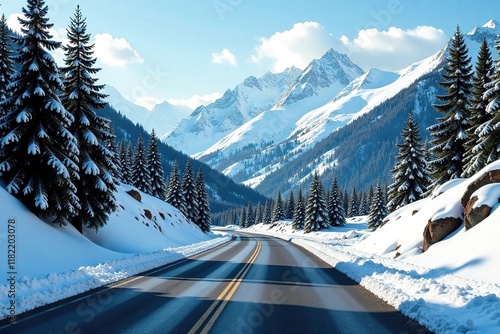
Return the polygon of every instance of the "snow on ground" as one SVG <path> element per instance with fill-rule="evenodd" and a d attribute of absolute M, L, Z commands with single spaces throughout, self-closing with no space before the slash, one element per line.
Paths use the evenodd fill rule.
<path fill-rule="evenodd" d="M 97 232 L 93 230 L 84 230 L 84 236 L 70 225 L 61 227 L 42 221 L 25 208 L 22 204 L 0 187 L 0 220 L 4 226 L 0 232 L 0 246 L 2 250 L 0 265 L 0 319 L 9 314 L 7 307 L 12 300 L 16 300 L 16 314 L 90 290 L 184 258 L 214 247 L 228 241 L 230 237 L 226 234 L 205 234 L 193 224 L 187 222 L 180 212 L 165 202 L 140 192 L 141 203 L 125 192 L 135 189 L 125 185 L 119 185 L 117 195 L 118 209 L 110 215 L 109 223 Z M 12 268 L 8 268 L 7 242 L 14 237 L 7 235 L 15 235 L 15 257 Z M 15 284 L 12 290 L 8 281 L 11 276 L 15 276 Z M 15 294 L 15 299 L 8 296 L 13 290 Z M 11 226 L 11 231 L 7 230 L 7 225 Z"/>
<path fill-rule="evenodd" d="M 352 278 L 409 317 L 415 319 L 435 333 L 500 333 L 500 276 L 498 266 L 500 262 L 500 244 L 497 240 L 500 232 L 499 190 L 494 186 L 483 187 L 477 192 L 480 203 L 494 204 L 491 215 L 478 225 L 467 231 L 463 227 L 422 253 L 423 230 L 430 218 L 449 216 L 461 217 L 461 211 L 457 206 L 467 186 L 487 170 L 500 169 L 500 161 L 490 165 L 471 179 L 454 181 L 444 186 L 430 198 L 413 203 L 391 214 L 387 223 L 375 232 L 366 231 L 366 216 L 348 220 L 346 226 L 307 234 L 292 229 L 291 222 L 285 221 L 270 225 L 256 225 L 244 231 L 276 236 L 302 246 Z"/>

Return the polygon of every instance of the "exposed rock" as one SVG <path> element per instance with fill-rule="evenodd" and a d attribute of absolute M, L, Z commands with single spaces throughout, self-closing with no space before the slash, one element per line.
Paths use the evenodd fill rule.
<path fill-rule="evenodd" d="M 462 206 L 465 208 L 470 200 L 473 193 L 482 187 L 488 184 L 495 183 L 500 183 L 500 170 L 494 170 L 487 172 L 480 177 L 469 185 L 466 191 L 462 197 L 461 202 Z"/>
<path fill-rule="evenodd" d="M 144 212 L 145 216 L 149 219 L 151 220 L 152 218 L 152 214 L 149 210 L 145 209 Z"/>
<path fill-rule="evenodd" d="M 482 205 L 478 207 L 474 207 L 475 203 L 479 200 L 477 196 L 473 196 L 468 202 L 465 208 L 464 213 L 464 223 L 467 230 L 473 227 L 481 222 L 490 215 L 492 208 L 487 205 Z"/>
<path fill-rule="evenodd" d="M 161 212 L 159 212 L 160 217 L 164 220 L 165 220 L 165 215 Z"/>
<path fill-rule="evenodd" d="M 424 230 L 423 235 L 424 238 L 423 243 L 423 250 L 424 252 L 433 244 L 437 243 L 445 238 L 457 229 L 462 225 L 462 219 L 454 217 L 447 217 L 433 221 L 429 221 Z"/>
<path fill-rule="evenodd" d="M 137 190 L 133 189 L 132 189 L 128 191 L 127 190 L 127 195 L 128 194 L 139 202 L 141 202 L 142 198 L 140 194 Z"/>

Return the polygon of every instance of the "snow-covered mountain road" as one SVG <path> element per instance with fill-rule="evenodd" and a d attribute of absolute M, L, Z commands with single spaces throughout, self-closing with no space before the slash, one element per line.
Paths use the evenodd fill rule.
<path fill-rule="evenodd" d="M 16 325 L 0 327 L 0 332 L 19 333 L 262 333 L 293 333 L 297 332 L 322 333 L 424 333 L 427 331 L 408 319 L 360 286 L 297 245 L 271 237 L 237 234 L 233 241 L 212 250 L 65 301 L 26 313 L 19 317 Z"/>

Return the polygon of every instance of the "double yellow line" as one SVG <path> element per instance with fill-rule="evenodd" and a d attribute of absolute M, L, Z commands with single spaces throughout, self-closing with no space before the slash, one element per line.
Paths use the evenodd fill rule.
<path fill-rule="evenodd" d="M 261 242 L 255 238 L 257 242 L 257 246 L 252 255 L 235 277 L 219 295 L 207 310 L 188 333 L 193 334 L 197 333 L 204 334 L 208 333 L 222 312 L 225 307 L 236 291 L 253 263 L 254 263 L 261 249 Z M 203 323 L 205 325 L 202 329 Z"/>

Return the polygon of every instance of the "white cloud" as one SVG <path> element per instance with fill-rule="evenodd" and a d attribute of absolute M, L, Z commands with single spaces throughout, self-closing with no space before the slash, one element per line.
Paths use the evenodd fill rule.
<path fill-rule="evenodd" d="M 144 61 L 137 52 L 131 46 L 125 38 L 116 38 L 107 33 L 95 35 L 95 55 L 100 62 L 107 65 L 118 67 L 123 67 L 128 64 L 139 63 L 143 63 Z"/>
<path fill-rule="evenodd" d="M 220 98 L 223 94 L 216 92 L 213 93 L 204 95 L 195 95 L 191 97 L 188 99 L 168 99 L 167 101 L 172 104 L 175 105 L 181 105 L 186 106 L 193 110 L 198 107 L 202 105 L 207 105 L 215 101 Z"/>
<path fill-rule="evenodd" d="M 7 24 L 10 28 L 11 29 L 17 33 L 21 34 L 21 25 L 18 19 L 18 17 L 23 17 L 24 19 L 24 14 L 20 13 L 12 13 L 7 19 Z"/>
<path fill-rule="evenodd" d="M 145 96 L 146 97 L 141 97 L 134 100 L 135 105 L 136 104 L 144 107 L 150 111 L 157 105 L 161 103 L 163 101 L 159 99 L 153 97 Z"/>
<path fill-rule="evenodd" d="M 231 65 L 236 65 L 237 63 L 236 58 L 233 53 L 232 53 L 226 48 L 225 48 L 219 53 L 212 53 L 212 63 L 217 64 L 222 64 L 227 63 Z"/>
<path fill-rule="evenodd" d="M 249 58 L 251 62 L 258 63 L 268 58 L 273 62 L 272 70 L 278 72 L 292 66 L 304 69 L 311 60 L 321 57 L 328 49 L 332 48 L 349 56 L 353 62 L 365 69 L 373 67 L 388 70 L 399 70 L 415 62 L 433 54 L 446 44 L 447 38 L 442 30 L 427 26 L 421 26 L 408 30 L 392 27 L 385 31 L 380 31 L 376 29 L 366 29 L 359 31 L 357 37 L 351 40 L 344 35 L 338 38 L 330 34 L 323 26 L 316 22 L 296 23 L 291 29 L 281 32 L 277 32 L 268 38 L 261 38 L 254 55 Z"/>

